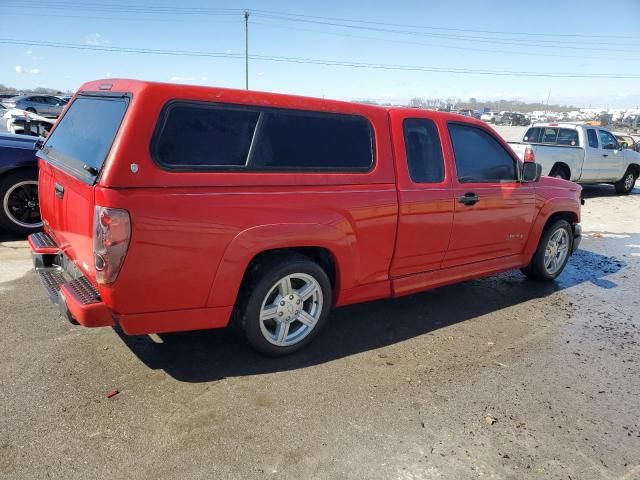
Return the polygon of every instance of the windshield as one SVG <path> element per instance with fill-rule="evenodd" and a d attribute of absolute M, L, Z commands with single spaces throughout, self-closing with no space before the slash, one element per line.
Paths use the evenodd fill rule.
<path fill-rule="evenodd" d="M 88 183 L 93 183 L 104 163 L 126 111 L 128 99 L 122 96 L 114 97 L 79 96 L 70 106 L 47 141 L 43 149 L 38 155 L 45 160 L 61 168 Z"/>

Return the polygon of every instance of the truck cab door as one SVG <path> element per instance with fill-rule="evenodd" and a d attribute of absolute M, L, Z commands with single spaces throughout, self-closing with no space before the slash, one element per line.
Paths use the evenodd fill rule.
<path fill-rule="evenodd" d="M 450 240 L 454 211 L 454 201 L 449 178 L 445 164 L 441 139 L 446 130 L 444 124 L 440 125 L 429 117 L 428 112 L 416 112 L 414 117 L 407 118 L 392 111 L 391 116 L 398 191 L 399 214 L 394 257 L 390 269 L 390 278 L 396 278 L 430 271 L 439 270 Z"/>
<path fill-rule="evenodd" d="M 598 134 L 601 149 L 600 151 L 601 157 L 600 168 L 598 174 L 598 181 L 618 181 L 625 173 L 623 169 L 624 153 L 619 147 L 617 139 L 609 132 L 605 130 L 599 129 Z"/>
<path fill-rule="evenodd" d="M 486 129 L 474 125 L 449 122 L 452 152 L 456 168 L 456 178 L 452 179 L 455 205 L 454 220 L 449 247 L 442 264 L 443 269 L 473 263 L 518 255 L 523 252 L 535 213 L 535 187 L 530 183 L 520 183 L 519 178 L 519 163 L 498 139 Z"/>

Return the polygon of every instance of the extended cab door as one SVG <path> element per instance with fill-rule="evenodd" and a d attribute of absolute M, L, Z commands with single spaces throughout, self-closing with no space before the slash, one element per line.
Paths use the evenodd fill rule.
<path fill-rule="evenodd" d="M 620 148 L 616 138 L 609 132 L 602 129 L 598 129 L 598 136 L 600 141 L 601 151 L 601 161 L 597 179 L 600 181 L 618 181 L 624 174 L 623 166 L 624 158 L 624 154 Z"/>
<path fill-rule="evenodd" d="M 451 152 L 455 160 L 456 174 L 453 183 L 455 212 L 450 244 L 441 268 L 446 268 L 521 254 L 524 249 L 535 211 L 535 193 L 533 183 L 519 183 L 519 162 L 499 139 L 485 127 L 468 123 L 448 122 Z"/>
<path fill-rule="evenodd" d="M 596 128 L 586 128 L 582 131 L 586 134 L 583 140 L 585 155 L 582 171 L 579 180 L 585 182 L 596 181 L 604 158 L 601 149 Z"/>
<path fill-rule="evenodd" d="M 393 134 L 399 206 L 399 215 L 395 253 L 390 270 L 391 279 L 439 269 L 449 242 L 453 219 L 454 204 L 450 176 L 446 171 L 441 138 L 446 132 L 445 126 L 434 121 L 429 112 L 416 111 L 409 117 L 401 112 L 392 110 L 390 114 Z"/>

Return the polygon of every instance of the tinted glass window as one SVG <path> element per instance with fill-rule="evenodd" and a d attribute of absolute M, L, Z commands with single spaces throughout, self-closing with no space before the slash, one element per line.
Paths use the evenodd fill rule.
<path fill-rule="evenodd" d="M 602 146 L 601 148 L 606 148 L 607 146 L 612 147 L 610 146 L 617 147 L 617 141 L 613 136 L 613 135 L 606 131 L 602 130 L 598 130 L 599 135 L 600 139 L 600 142 Z"/>
<path fill-rule="evenodd" d="M 540 138 L 542 129 L 538 127 L 534 127 L 529 129 L 523 138 L 524 142 L 530 142 L 535 143 L 540 142 Z"/>
<path fill-rule="evenodd" d="M 578 138 L 578 134 L 576 130 L 568 129 L 564 129 L 560 128 L 558 133 L 557 140 L 557 145 L 572 146 L 578 146 L 579 144 Z"/>
<path fill-rule="evenodd" d="M 432 120 L 411 118 L 404 121 L 404 134 L 406 153 L 410 176 L 413 181 L 419 183 L 434 183 L 444 181 L 444 167 L 440 140 L 436 126 Z"/>
<path fill-rule="evenodd" d="M 361 117 L 335 114 L 266 110 L 250 164 L 251 169 L 300 170 L 368 170 L 373 162 L 372 132 L 368 121 Z"/>
<path fill-rule="evenodd" d="M 514 181 L 517 179 L 515 161 L 496 139 L 482 129 L 470 126 L 458 124 L 450 124 L 449 129 L 453 145 L 459 181 L 463 183 L 472 182 Z"/>
<path fill-rule="evenodd" d="M 175 103 L 168 108 L 161 131 L 155 144 L 155 157 L 160 163 L 172 167 L 193 168 L 215 166 L 229 166 L 242 167 L 246 165 L 249 150 L 259 115 L 257 111 L 219 107 L 215 106 Z"/>
<path fill-rule="evenodd" d="M 594 129 L 588 129 L 587 131 L 588 143 L 591 148 L 598 148 L 598 140 L 596 132 Z"/>
<path fill-rule="evenodd" d="M 127 102 L 126 98 L 91 97 L 78 97 L 71 105 L 47 140 L 42 152 L 47 160 L 56 163 L 85 181 L 93 181 L 96 175 L 83 166 L 91 167 L 96 170 L 100 170 L 109 151 L 127 108 Z"/>
<path fill-rule="evenodd" d="M 556 141 L 558 133 L 558 129 L 554 128 L 542 128 L 542 133 L 540 142 L 543 143 L 556 143 Z"/>

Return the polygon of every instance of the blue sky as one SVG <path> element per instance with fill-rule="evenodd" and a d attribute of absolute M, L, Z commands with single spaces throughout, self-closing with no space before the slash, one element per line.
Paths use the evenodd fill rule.
<path fill-rule="evenodd" d="M 279 1 L 211 2 L 188 0 L 177 2 L 138 0 L 130 1 L 32 0 L 28 2 L 0 0 L 1 29 L 0 36 L 0 83 L 22 88 L 41 86 L 73 90 L 87 80 L 112 76 L 244 88 L 244 64 L 241 58 L 196 57 L 84 50 L 5 43 L 1 40 L 61 43 L 94 47 L 216 52 L 226 55 L 244 54 L 242 13 L 217 9 L 250 9 L 250 53 L 257 55 L 382 64 L 385 70 L 251 59 L 249 83 L 252 89 L 345 99 L 374 99 L 380 101 L 402 102 L 412 97 L 445 98 L 511 99 L 543 102 L 551 90 L 551 103 L 571 103 L 586 107 L 640 107 L 640 0 L 535 2 L 450 0 L 446 1 L 346 1 L 325 0 L 321 2 Z M 616 75 L 633 75 L 637 78 L 562 78 L 482 75 L 478 74 L 389 69 L 389 65 L 414 66 L 469 70 Z M 279 13 L 307 15 L 282 18 Z"/>

